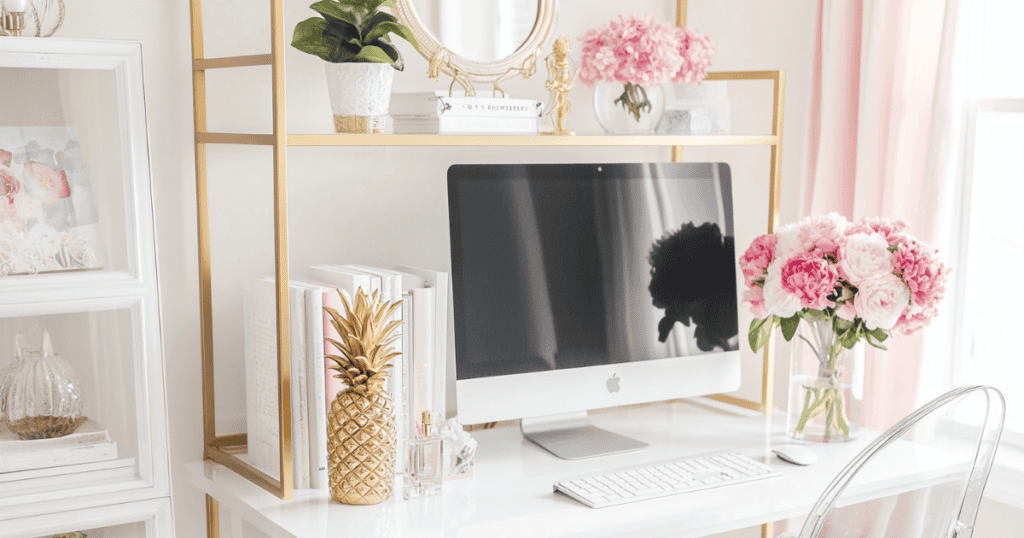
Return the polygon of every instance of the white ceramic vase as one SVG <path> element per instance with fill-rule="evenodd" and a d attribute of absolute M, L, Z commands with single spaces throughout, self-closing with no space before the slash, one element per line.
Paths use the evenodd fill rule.
<path fill-rule="evenodd" d="M 383 133 L 385 125 L 395 69 L 388 63 L 331 63 L 326 64 L 326 73 L 330 100 L 334 117 L 335 130 L 339 133 Z"/>

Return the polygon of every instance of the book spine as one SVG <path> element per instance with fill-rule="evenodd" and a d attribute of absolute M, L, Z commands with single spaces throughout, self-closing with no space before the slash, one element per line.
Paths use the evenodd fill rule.
<path fill-rule="evenodd" d="M 108 468 L 76 471 L 70 471 L 66 474 L 61 474 L 37 477 L 23 480 L 15 480 L 5 483 L 0 490 L 0 498 L 24 497 L 29 494 L 74 489 L 78 487 L 95 486 L 109 483 L 130 481 L 136 477 L 136 471 L 133 459 L 122 460 L 123 462 L 132 464 Z"/>
<path fill-rule="evenodd" d="M 441 134 L 453 134 L 457 133 L 476 134 L 497 133 L 504 134 L 537 134 L 540 125 L 536 118 L 492 118 L 470 117 L 439 117 L 435 123 L 405 122 L 399 119 L 394 120 L 394 128 L 396 133 L 424 132 L 437 132 Z"/>
<path fill-rule="evenodd" d="M 402 371 L 402 387 L 403 413 L 401 426 L 406 438 L 414 437 L 414 431 L 411 419 L 412 415 L 411 384 L 413 353 L 412 345 L 414 332 L 413 297 L 410 292 L 403 292 L 402 297 L 403 303 L 402 307 L 405 333 L 403 343 L 400 367 Z"/>
<path fill-rule="evenodd" d="M 433 415 L 433 370 L 435 366 L 433 358 L 433 341 L 434 323 L 433 318 L 434 290 L 430 288 L 417 288 L 412 290 L 414 310 L 413 314 L 414 322 L 413 349 L 414 361 L 412 371 L 413 422 L 419 422 L 423 411 L 427 411 Z"/>
<path fill-rule="evenodd" d="M 309 475 L 308 470 L 308 429 L 304 412 L 305 408 L 305 369 L 303 365 L 305 361 L 305 341 L 304 318 L 305 309 L 304 298 L 304 291 L 300 292 L 296 287 L 290 286 L 291 313 L 290 358 L 292 386 L 291 395 L 292 427 L 292 452 L 293 484 L 296 489 L 308 488 Z"/>
<path fill-rule="evenodd" d="M 540 118 L 543 114 L 543 105 L 540 101 L 525 99 L 511 99 L 444 97 L 438 97 L 432 100 L 404 103 L 393 103 L 389 110 L 389 114 L 393 116 L 412 116 L 429 117 L 433 116 L 456 117 L 494 117 L 517 118 Z"/>
<path fill-rule="evenodd" d="M 310 487 L 314 489 L 328 489 L 327 452 L 327 424 L 326 409 L 323 403 L 326 399 L 324 359 L 323 304 L 324 296 L 330 293 L 319 289 L 307 290 L 307 345 L 308 353 L 307 376 L 307 407 L 310 419 L 309 430 L 310 462 Z"/>
<path fill-rule="evenodd" d="M 117 449 L 116 442 L 105 443 L 69 448 L 47 450 L 8 455 L 0 459 L 0 473 L 12 472 L 33 469 L 44 468 L 112 460 L 117 458 Z"/>

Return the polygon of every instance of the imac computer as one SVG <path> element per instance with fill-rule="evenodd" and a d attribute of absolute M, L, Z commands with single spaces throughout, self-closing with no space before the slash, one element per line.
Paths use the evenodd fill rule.
<path fill-rule="evenodd" d="M 647 444 L 592 426 L 586 410 L 735 391 L 741 382 L 737 311 L 738 307 L 730 167 L 721 163 L 637 164 L 454 165 L 447 171 L 453 283 L 457 405 L 460 419 L 465 424 L 521 419 L 524 436 L 561 458 L 574 459 L 643 448 Z"/>

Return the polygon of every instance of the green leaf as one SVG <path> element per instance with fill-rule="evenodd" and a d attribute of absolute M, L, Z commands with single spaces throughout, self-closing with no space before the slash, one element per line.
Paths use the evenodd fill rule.
<path fill-rule="evenodd" d="M 887 350 L 887 348 L 879 343 L 876 342 L 872 337 L 868 336 L 866 339 L 869 345 L 882 350 Z"/>
<path fill-rule="evenodd" d="M 379 47 L 374 45 L 368 45 L 363 47 L 361 51 L 352 58 L 351 62 L 374 63 L 384 63 L 393 64 L 393 61 L 385 51 Z"/>
<path fill-rule="evenodd" d="M 331 36 L 336 38 L 341 42 L 350 45 L 349 49 L 353 54 L 357 53 L 363 46 L 363 42 L 356 27 L 349 23 L 342 21 L 331 21 L 324 31 L 324 36 Z"/>
<path fill-rule="evenodd" d="M 848 331 L 854 327 L 854 322 L 848 321 L 838 316 L 833 318 L 833 328 L 837 333 L 842 332 Z"/>
<path fill-rule="evenodd" d="M 856 344 L 859 340 L 857 331 L 851 330 L 838 334 L 838 342 L 844 347 L 848 349 L 852 349 Z"/>
<path fill-rule="evenodd" d="M 781 319 L 781 325 L 782 333 L 786 341 L 791 341 L 795 335 L 800 323 L 801 318 L 799 314 L 797 314 L 789 318 Z"/>
<path fill-rule="evenodd" d="M 884 342 L 889 336 L 884 330 L 880 328 L 876 328 L 875 330 L 868 332 L 873 338 L 879 342 Z"/>
<path fill-rule="evenodd" d="M 393 16 L 383 12 L 379 12 L 372 17 L 368 25 L 369 30 L 364 37 L 364 42 L 371 42 L 377 39 L 385 37 L 389 34 L 394 33 L 401 37 L 415 46 L 417 45 L 414 35 L 403 25 L 398 22 Z"/>
<path fill-rule="evenodd" d="M 293 35 L 292 46 L 299 50 L 319 57 L 327 61 L 333 61 L 341 44 L 337 39 L 328 37 L 323 34 L 328 22 L 323 19 L 313 17 L 297 24 Z"/>
<path fill-rule="evenodd" d="M 392 60 L 392 64 L 396 70 L 402 71 L 404 68 L 404 63 L 398 50 L 389 42 L 382 38 L 368 44 L 381 48 Z"/>
<path fill-rule="evenodd" d="M 809 309 L 805 309 L 801 314 L 803 318 L 809 321 L 815 321 L 824 320 L 828 318 L 828 314 L 822 311 L 818 310 Z"/>
<path fill-rule="evenodd" d="M 364 20 L 368 18 L 372 10 L 367 8 L 366 3 L 362 1 L 354 1 L 340 2 L 336 0 L 322 0 L 311 5 L 310 8 L 319 13 L 329 21 L 342 21 L 351 24 L 357 28 L 362 28 Z"/>
<path fill-rule="evenodd" d="M 754 352 L 758 351 L 768 343 L 774 323 L 774 316 L 769 318 L 757 319 L 752 320 L 748 335 L 749 344 Z"/>

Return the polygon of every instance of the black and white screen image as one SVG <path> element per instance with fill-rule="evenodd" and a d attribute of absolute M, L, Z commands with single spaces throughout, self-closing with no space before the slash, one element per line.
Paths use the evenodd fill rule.
<path fill-rule="evenodd" d="M 728 165 L 720 163 L 668 163 L 658 164 L 457 165 L 448 170 L 458 380 L 675 357 L 738 349 L 737 299 L 731 185 Z"/>

